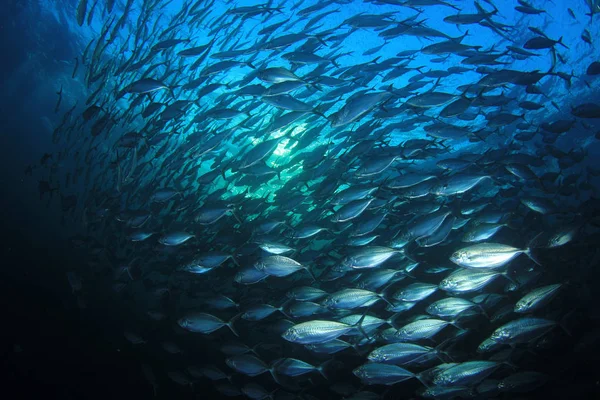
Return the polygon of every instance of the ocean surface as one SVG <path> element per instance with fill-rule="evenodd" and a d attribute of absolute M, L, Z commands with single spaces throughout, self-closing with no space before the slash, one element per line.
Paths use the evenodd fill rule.
<path fill-rule="evenodd" d="M 598 284 L 600 277 L 600 2 L 593 0 L 514 1 L 410 0 L 255 1 L 193 0 L 5 0 L 0 7 L 0 80 L 2 262 L 0 288 L 3 315 L 1 342 L 3 389 L 14 398 L 53 397 L 67 399 L 175 398 L 374 399 L 444 398 L 507 399 L 597 398 L 600 394 L 600 322 Z M 425 354 L 399 362 L 375 360 L 374 351 L 392 343 L 416 343 Z M 443 315 L 431 305 L 448 298 L 468 300 L 468 308 Z M 311 321 L 338 324 L 331 338 L 320 325 L 310 338 L 298 328 Z M 425 319 L 442 325 L 414 338 L 408 328 Z M 522 327 L 499 335 L 513 321 L 543 324 L 541 328 Z M 299 299 L 307 287 L 325 291 L 321 296 Z M 466 276 L 463 289 L 451 285 L 457 272 Z M 490 361 L 479 373 L 468 363 Z M 328 355 L 322 343 L 343 346 Z M 486 338 L 495 346 L 490 352 L 480 348 Z M 536 300 L 518 309 L 520 299 Z M 467 378 L 454 374 L 461 367 Z"/>

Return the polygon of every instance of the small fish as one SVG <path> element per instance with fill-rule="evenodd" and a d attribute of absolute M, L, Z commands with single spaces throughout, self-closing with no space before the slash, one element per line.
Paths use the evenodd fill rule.
<path fill-rule="evenodd" d="M 447 326 L 453 324 L 453 322 L 437 319 L 422 319 L 405 325 L 397 330 L 395 337 L 400 340 L 405 341 L 416 341 L 424 339 L 430 339 Z"/>
<path fill-rule="evenodd" d="M 82 26 L 85 20 L 85 16 L 87 11 L 87 0 L 79 0 L 79 1 L 76 12 L 76 16 L 77 22 L 79 26 Z"/>
<path fill-rule="evenodd" d="M 75 64 L 74 69 L 72 74 L 72 78 L 74 79 L 78 70 L 79 64 L 79 58 L 77 57 L 75 57 Z"/>
<path fill-rule="evenodd" d="M 279 255 L 273 255 L 261 259 L 254 264 L 254 268 L 268 275 L 279 277 L 284 277 L 302 269 L 306 270 L 311 276 L 315 280 L 309 267 L 305 266 L 290 258 Z"/>
<path fill-rule="evenodd" d="M 273 374 L 273 369 L 268 366 L 261 360 L 254 356 L 246 354 L 231 357 L 226 359 L 225 362 L 229 367 L 242 374 L 253 377 L 260 375 L 266 372 Z"/>
<path fill-rule="evenodd" d="M 510 322 L 496 329 L 489 338 L 497 343 L 508 344 L 516 344 L 527 343 L 543 335 L 559 325 L 557 322 L 542 318 L 528 317 L 524 317 Z"/>
<path fill-rule="evenodd" d="M 61 87 L 59 91 L 55 93 L 59 96 L 58 97 L 54 112 L 57 113 L 59 110 L 62 99 L 63 88 L 61 84 Z"/>
<path fill-rule="evenodd" d="M 538 263 L 532 255 L 530 249 L 520 249 L 510 246 L 497 243 L 482 243 L 458 250 L 451 255 L 450 260 L 461 267 L 473 269 L 494 269 L 502 267 L 520 254 L 525 254 Z"/>
<path fill-rule="evenodd" d="M 367 363 L 353 370 L 353 374 L 359 378 L 366 384 L 371 385 L 379 384 L 382 385 L 392 385 L 414 378 L 418 378 L 417 375 L 401 367 L 393 365 L 378 363 Z"/>
<path fill-rule="evenodd" d="M 436 385 L 445 386 L 473 386 L 481 382 L 502 365 L 501 363 L 493 361 L 467 361 L 451 367 L 436 374 L 433 379 L 433 383 Z"/>
<path fill-rule="evenodd" d="M 365 316 L 354 325 L 350 325 L 334 321 L 316 320 L 304 322 L 293 326 L 281 335 L 284 339 L 293 343 L 304 344 L 318 344 L 327 342 L 336 339 L 360 326 Z"/>
<path fill-rule="evenodd" d="M 515 304 L 514 312 L 523 314 L 537 311 L 549 303 L 558 293 L 563 286 L 562 284 L 554 284 L 535 289 L 524 296 Z"/>
<path fill-rule="evenodd" d="M 226 322 L 212 315 L 199 312 L 192 312 L 179 319 L 177 322 L 180 327 L 191 332 L 196 332 L 205 334 L 209 334 L 225 326 L 226 326 L 231 330 L 234 335 L 239 336 L 233 325 L 234 321 L 238 319 L 242 314 L 235 315 L 230 321 Z"/>
<path fill-rule="evenodd" d="M 178 246 L 186 242 L 190 239 L 196 236 L 185 232 L 172 232 L 163 236 L 159 239 L 159 243 L 160 243 L 166 246 Z"/>

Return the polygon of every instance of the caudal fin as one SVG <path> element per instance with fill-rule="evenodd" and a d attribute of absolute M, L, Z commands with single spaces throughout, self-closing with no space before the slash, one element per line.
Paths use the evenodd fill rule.
<path fill-rule="evenodd" d="M 542 266 L 542 265 L 537 256 L 532 250 L 533 250 L 532 248 L 528 248 L 524 253 L 535 263 L 540 266 Z"/>
<path fill-rule="evenodd" d="M 239 333 L 237 331 L 234 327 L 233 323 L 238 319 L 240 318 L 243 313 L 238 313 L 227 322 L 226 324 L 235 336 L 239 337 Z"/>
<path fill-rule="evenodd" d="M 325 370 L 329 365 L 335 361 L 333 358 L 322 363 L 317 369 L 317 370 L 324 378 L 328 380 L 329 379 L 327 375 L 325 374 Z"/>
<path fill-rule="evenodd" d="M 371 340 L 371 339 L 364 329 L 363 330 L 362 323 L 363 323 L 366 316 L 371 307 L 370 305 L 369 307 L 367 307 L 365 311 L 357 323 L 352 326 L 355 326 L 367 340 Z"/>

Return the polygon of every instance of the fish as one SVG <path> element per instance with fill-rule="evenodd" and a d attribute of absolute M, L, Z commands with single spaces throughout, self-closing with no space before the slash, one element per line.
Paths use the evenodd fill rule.
<path fill-rule="evenodd" d="M 458 250 L 451 255 L 450 260 L 456 264 L 464 268 L 477 269 L 494 269 L 502 267 L 520 254 L 525 254 L 535 261 L 530 249 L 520 249 L 510 246 L 497 243 L 489 243 L 489 242 L 474 245 Z"/>
<path fill-rule="evenodd" d="M 231 357 L 225 360 L 227 366 L 242 374 L 252 377 L 260 375 L 266 372 L 270 372 L 272 374 L 273 369 L 268 367 L 263 361 L 252 355 L 243 354 Z"/>
<path fill-rule="evenodd" d="M 595 95 L 600 64 L 593 54 L 594 31 L 573 5 L 545 7 L 523 0 L 497 8 L 492 0 L 465 2 L 441 0 L 366 0 L 223 2 L 215 1 L 76 1 L 76 34 L 60 24 L 51 28 L 26 7 L 18 12 L 71 47 L 71 57 L 42 41 L 20 44 L 33 59 L 12 63 L 23 76 L 6 76 L 13 109 L 42 111 L 48 107 L 41 99 L 56 99 L 47 85 L 37 85 L 35 94 L 12 87 L 34 71 L 61 88 L 53 116 L 39 120 L 53 138 L 29 146 L 24 171 L 10 158 L 21 185 L 7 185 L 9 197 L 37 183 L 44 214 L 59 223 L 51 226 L 54 246 L 33 247 L 74 250 L 83 262 L 67 267 L 67 299 L 83 310 L 102 294 L 103 304 L 143 362 L 143 371 L 153 389 L 160 374 L 169 378 L 164 383 L 197 395 L 200 379 L 219 396 L 267 399 L 293 392 L 304 398 L 327 392 L 345 399 L 373 399 L 385 396 L 386 385 L 399 397 L 452 398 L 531 396 L 545 383 L 544 393 L 556 392 L 562 370 L 536 357 L 520 357 L 521 352 L 546 352 L 569 368 L 588 347 L 584 324 L 567 324 L 571 308 L 579 321 L 588 321 L 596 291 L 588 269 L 596 263 L 599 170 L 595 165 L 600 109 Z M 24 192 L 9 212 L 37 215 Z M 556 33 L 562 9 L 574 34 Z M 4 24 L 8 36 L 19 37 L 19 24 Z M 597 1 L 586 0 L 585 12 L 598 15 Z M 169 357 L 167 365 L 147 352 L 156 351 Z M 573 395 L 580 392 L 575 384 L 558 388 Z M 572 338 L 562 338 L 558 328 L 576 331 Z M 201 364 L 191 361 L 200 350 L 205 357 Z M 50 59 L 65 59 L 48 69 Z M 575 383 L 588 387 L 582 374 Z M 47 11 L 62 15 L 52 4 Z"/>
<path fill-rule="evenodd" d="M 532 391 L 546 383 L 549 378 L 546 374 L 535 371 L 520 371 L 514 373 L 498 382 L 497 385 L 498 390 L 502 392 L 511 392 L 515 393 Z"/>
<path fill-rule="evenodd" d="M 557 322 L 543 318 L 529 317 L 523 317 L 516 320 L 508 322 L 495 330 L 490 337 L 490 340 L 498 343 L 507 344 L 515 344 L 526 343 L 548 332 L 555 327 L 560 325 Z"/>
<path fill-rule="evenodd" d="M 371 385 L 375 384 L 392 385 L 417 377 L 415 374 L 399 366 L 377 363 L 368 363 L 370 364 L 365 364 L 353 370 L 353 374 L 361 379 L 365 383 Z"/>
<path fill-rule="evenodd" d="M 312 277 L 312 274 L 309 267 L 305 266 L 290 258 L 279 255 L 275 255 L 271 256 L 265 257 L 255 263 L 254 268 L 270 276 L 284 277 L 302 269 L 307 271 Z"/>
<path fill-rule="evenodd" d="M 157 80 L 150 78 L 145 78 L 134 82 L 130 84 L 123 89 L 118 93 L 117 98 L 118 99 L 122 97 L 128 93 L 140 94 L 151 93 L 160 90 L 166 89 L 172 92 L 172 88 Z"/>
<path fill-rule="evenodd" d="M 327 342 L 336 339 L 356 328 L 354 326 L 334 321 L 320 320 L 313 320 L 294 325 L 287 330 L 282 334 L 282 338 L 292 343 L 305 344 L 318 344 Z M 357 325 L 360 325 L 361 320 Z"/>
<path fill-rule="evenodd" d="M 331 122 L 332 128 L 340 127 L 353 122 L 359 119 L 375 108 L 379 104 L 386 101 L 390 96 L 390 94 L 386 92 L 379 92 L 375 93 L 368 93 L 363 96 L 348 100 L 340 110 L 330 115 L 328 118 Z"/>
<path fill-rule="evenodd" d="M 229 328 L 234 335 L 239 336 L 232 323 L 239 318 L 239 314 L 235 316 L 230 320 L 226 322 L 212 315 L 199 312 L 192 312 L 180 318 L 177 322 L 180 327 L 188 331 L 201 333 L 205 334 L 209 334 L 225 326 Z"/>
<path fill-rule="evenodd" d="M 325 368 L 329 365 L 329 361 L 325 362 L 319 366 L 314 366 L 301 360 L 296 359 L 292 358 L 281 358 L 273 361 L 274 368 L 277 373 L 282 375 L 294 377 L 303 375 L 312 372 L 317 372 L 327 379 L 327 375 L 325 373 Z"/>
<path fill-rule="evenodd" d="M 370 246 L 357 250 L 342 260 L 342 264 L 344 267 L 354 269 L 375 268 L 382 264 L 394 255 L 401 253 L 401 250 L 379 246 Z"/>
<path fill-rule="evenodd" d="M 528 49 L 539 49 L 554 48 L 555 45 L 558 44 L 568 49 L 568 48 L 562 41 L 563 38 L 561 37 L 556 41 L 543 36 L 539 36 L 528 40 L 524 45 L 523 48 Z"/>
<path fill-rule="evenodd" d="M 359 307 L 370 306 L 377 300 L 382 299 L 382 295 L 363 289 L 352 289 L 344 289 L 331 294 L 322 301 L 322 305 L 323 305 L 331 309 L 354 309 Z"/>
<path fill-rule="evenodd" d="M 424 346 L 412 343 L 400 342 L 402 343 L 394 343 L 382 346 L 372 351 L 367 357 L 368 360 L 375 363 L 379 363 L 399 365 L 409 365 L 423 358 L 432 353 L 436 353 L 436 349 L 428 346 Z"/>
<path fill-rule="evenodd" d="M 423 319 L 405 325 L 397 330 L 393 336 L 399 340 L 411 342 L 426 339 L 430 339 L 447 326 L 455 324 L 453 322 L 431 318 Z"/>
<path fill-rule="evenodd" d="M 61 87 L 59 91 L 55 93 L 58 95 L 58 99 L 56 104 L 54 112 L 57 113 L 58 113 L 62 99 L 63 89 L 62 84 Z"/>
<path fill-rule="evenodd" d="M 427 307 L 426 311 L 431 315 L 442 318 L 455 318 L 462 313 L 477 307 L 483 314 L 487 316 L 485 310 L 479 305 L 469 300 L 456 297 L 448 297 L 432 303 Z"/>
<path fill-rule="evenodd" d="M 472 386 L 479 383 L 501 366 L 500 362 L 490 361 L 468 361 L 451 367 L 440 372 L 434 376 L 433 381 L 434 385 L 447 386 L 455 385 L 458 386 Z"/>
<path fill-rule="evenodd" d="M 535 289 L 528 293 L 516 302 L 514 309 L 514 312 L 522 314 L 533 312 L 540 309 L 550 302 L 558 293 L 563 286 L 563 284 L 553 284 Z"/>
<path fill-rule="evenodd" d="M 185 232 L 171 232 L 163 236 L 159 239 L 159 243 L 160 243 L 166 246 L 178 246 L 186 242 L 196 236 Z"/>
<path fill-rule="evenodd" d="M 422 283 L 418 282 L 409 285 L 400 290 L 393 295 L 393 298 L 405 302 L 415 302 L 423 300 L 428 297 L 434 293 L 438 290 L 438 285 L 434 284 Z"/>
<path fill-rule="evenodd" d="M 440 281 L 439 288 L 452 294 L 467 293 L 477 291 L 483 288 L 500 276 L 504 276 L 510 279 L 506 273 L 499 272 L 487 269 L 479 269 L 475 270 L 467 269 L 458 269 Z"/>
<path fill-rule="evenodd" d="M 85 22 L 85 17 L 87 10 L 87 0 L 79 0 L 79 1 L 76 12 L 76 16 L 77 22 L 80 27 L 83 26 L 84 20 Z"/>

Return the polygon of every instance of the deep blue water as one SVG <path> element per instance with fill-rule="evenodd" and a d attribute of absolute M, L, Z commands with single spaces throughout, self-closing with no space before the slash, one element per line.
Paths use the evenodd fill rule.
<path fill-rule="evenodd" d="M 76 1 L 7 0 L 0 7 L 0 40 L 3 57 L 0 67 L 1 168 L 2 272 L 0 282 L 1 303 L 6 317 L 2 331 L 3 375 L 9 383 L 5 390 L 17 390 L 23 399 L 41 395 L 66 398 L 139 398 L 152 396 L 152 389 L 144 378 L 139 364 L 146 363 L 169 370 L 203 357 L 202 362 L 221 361 L 210 344 L 198 343 L 182 337 L 181 342 L 194 350 L 177 359 L 155 348 L 146 351 L 127 342 L 123 336 L 124 328 L 132 322 L 150 338 L 176 337 L 172 326 L 155 326 L 140 317 L 139 293 L 116 296 L 105 273 L 84 282 L 86 293 L 85 308 L 79 307 L 66 278 L 67 271 L 89 268 L 90 247 L 77 248 L 67 239 L 82 231 L 80 217 L 85 199 L 92 189 L 81 183 L 61 190 L 62 195 L 77 194 L 79 203 L 75 214 L 61 212 L 59 195 L 39 197 L 38 181 L 54 176 L 63 177 L 72 165 L 68 159 L 57 164 L 55 172 L 46 167 L 36 167 L 31 177 L 23 173 L 28 165 L 38 165 L 44 153 L 57 153 L 61 148 L 52 142 L 52 132 L 66 110 L 76 103 L 83 104 L 91 91 L 84 85 L 82 71 L 75 80 L 71 78 L 75 58 L 80 56 L 90 39 L 97 37 L 108 16 L 98 10 L 90 26 L 79 27 L 75 19 Z M 569 49 L 558 48 L 567 59 L 567 64 L 558 63 L 557 70 L 575 75 L 569 88 L 557 76 L 543 80 L 539 87 L 548 97 L 559 105 L 559 112 L 545 100 L 544 110 L 526 113 L 528 120 L 535 123 L 571 118 L 571 106 L 589 102 L 600 102 L 597 77 L 585 76 L 585 70 L 592 61 L 599 61 L 600 17 L 588 18 L 586 1 L 531 2 L 548 12 L 541 15 L 524 15 L 514 10 L 517 1 L 497 1 L 501 23 L 514 25 L 515 45 L 520 46 L 531 36 L 527 26 L 539 26 L 552 39 L 562 37 Z M 593 303 L 584 305 L 574 337 L 560 342 L 549 354 L 548 365 L 562 371 L 560 384 L 547 386 L 522 398 L 591 398 L 599 391 L 597 319 L 597 270 L 586 270 L 586 283 L 577 282 Z M 584 149 L 584 160 L 565 173 L 578 174 L 593 187 L 577 196 L 566 197 L 563 204 L 576 207 L 598 195 L 599 178 L 589 173 L 586 168 L 600 168 L 599 124 L 597 119 L 577 123 L 573 129 L 559 137 L 554 146 L 565 151 Z M 384 42 L 371 30 L 363 28 L 345 40 L 342 49 L 354 53 L 339 60 L 343 67 L 374 59 L 361 53 Z M 194 392 L 177 386 L 161 372 L 157 372 L 160 398 L 216 398 L 221 397 L 205 379 L 197 383 Z M 359 13 L 381 13 L 399 8 L 353 1 L 328 18 L 323 29 L 336 27 L 344 20 Z M 467 31 L 444 23 L 443 18 L 455 11 L 446 7 L 426 7 L 427 25 L 454 37 Z M 432 41 L 411 37 L 392 40 L 379 55 L 383 59 L 394 57 L 401 50 L 418 49 Z M 514 62 L 511 69 L 548 71 L 552 65 L 551 55 L 541 50 L 544 55 Z M 470 26 L 467 40 L 488 47 L 502 39 L 487 29 Z M 490 147 L 508 146 L 516 129 L 511 124 L 485 143 Z M 561 254 L 577 257 L 577 251 L 592 252 L 598 236 L 592 229 L 592 236 L 581 239 L 581 247 L 565 248 Z M 424 69 L 446 69 L 456 64 L 455 59 L 433 65 L 429 56 L 417 55 L 410 65 L 421 65 Z M 390 138 L 393 146 L 408 139 L 426 137 L 422 126 L 407 132 L 394 132 Z M 478 74 L 470 73 L 443 79 L 446 91 L 477 79 Z M 484 152 L 482 143 L 453 143 L 456 151 Z M 521 143 L 520 151 L 535 154 L 542 146 L 539 140 Z M 259 18 L 246 25 L 244 35 L 252 41 L 260 22 Z M 174 0 L 163 10 L 166 16 L 178 13 L 182 2 Z M 218 16 L 230 7 L 218 0 L 211 13 Z M 63 86 L 61 112 L 55 113 L 56 93 Z M 522 97 L 522 88 L 507 87 L 505 95 Z M 471 1 L 453 1 L 459 7 L 476 12 Z M 586 44 L 581 38 L 584 28 L 590 31 L 593 45 Z M 408 83 L 407 75 L 394 81 L 394 87 L 400 88 Z M 555 171 L 558 164 L 555 160 L 537 171 Z M 321 388 L 312 395 L 325 399 L 331 393 Z M 207 31 L 189 34 L 201 37 L 198 43 L 204 43 Z M 226 80 L 233 81 L 244 77 L 239 70 Z M 583 350 L 574 354 L 572 344 L 577 340 Z M 406 385 L 409 394 L 419 386 L 412 382 Z M 565 11 L 570 7 L 578 17 L 576 21 Z M 400 8 L 399 16 L 413 15 L 405 8 Z M 132 29 L 135 20 L 133 15 L 125 29 Z M 123 10 L 124 2 L 117 1 L 117 10 Z M 251 1 L 240 1 L 237 5 L 252 5 Z M 291 2 L 283 1 L 284 7 L 291 7 Z M 74 135 L 88 135 L 83 130 Z M 106 242 L 116 239 L 107 235 Z"/>

